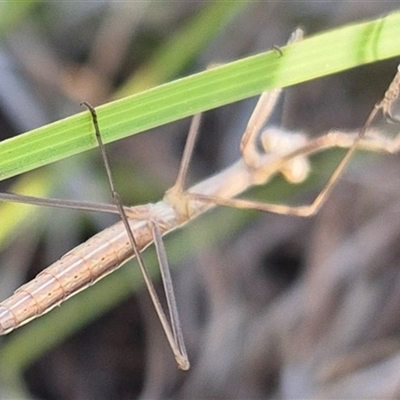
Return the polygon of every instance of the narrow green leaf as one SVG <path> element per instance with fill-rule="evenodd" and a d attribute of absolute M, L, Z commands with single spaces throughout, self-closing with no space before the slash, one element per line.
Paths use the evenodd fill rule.
<path fill-rule="evenodd" d="M 400 13 L 395 13 L 379 20 L 352 25 L 321 34 L 284 48 L 282 57 L 275 51 L 271 51 L 247 58 L 207 71 L 174 81 L 139 94 L 106 104 L 97 108 L 105 144 L 143 131 L 211 109 L 256 95 L 266 90 L 278 87 L 285 87 L 376 61 L 400 55 Z M 90 116 L 86 111 L 0 143 L 0 179 L 5 179 L 92 148 L 96 146 Z"/>

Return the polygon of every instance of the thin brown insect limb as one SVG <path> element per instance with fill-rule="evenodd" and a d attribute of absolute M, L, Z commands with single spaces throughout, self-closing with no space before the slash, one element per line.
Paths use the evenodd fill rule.
<path fill-rule="evenodd" d="M 263 128 L 270 117 L 282 92 L 281 87 L 276 89 L 262 93 L 252 114 L 247 125 L 247 127 L 242 137 L 240 148 L 244 161 L 251 167 L 257 169 L 262 161 L 260 158 L 261 156 L 257 146 L 257 141 L 262 128 Z M 296 29 L 289 38 L 287 45 L 300 41 L 303 39 L 304 32 L 300 29 Z"/>
<path fill-rule="evenodd" d="M 365 136 L 366 132 L 370 127 L 380 110 L 386 116 L 392 117 L 390 113 L 392 102 L 397 99 L 399 95 L 400 75 L 400 65 L 396 74 L 384 96 L 383 100 L 376 104 L 350 147 L 324 187 L 316 198 L 310 205 L 302 206 L 296 206 L 278 205 L 258 202 L 254 202 L 249 200 L 220 198 L 217 196 L 210 196 L 201 194 L 191 193 L 187 194 L 190 198 L 213 203 L 222 206 L 244 209 L 252 209 L 266 212 L 303 217 L 309 217 L 316 214 L 325 203 L 342 176 L 352 157 L 358 148 L 359 143 Z"/>
<path fill-rule="evenodd" d="M 398 66 L 398 70 L 389 87 L 384 96 L 383 100 L 376 104 L 367 119 L 360 131 L 353 144 L 349 149 L 340 163 L 323 189 L 312 204 L 304 209 L 303 214 L 299 216 L 311 216 L 318 212 L 319 210 L 326 201 L 332 191 L 340 179 L 357 149 L 360 141 L 361 141 L 372 124 L 379 112 L 382 111 L 383 115 L 392 119 L 390 108 L 393 101 L 397 99 L 399 95 L 400 75 L 400 69 Z"/>
<path fill-rule="evenodd" d="M 182 160 L 180 166 L 177 179 L 174 185 L 166 191 L 163 197 L 163 200 L 174 208 L 178 213 L 183 221 L 189 219 L 189 213 L 188 204 L 185 196 L 183 195 L 184 191 L 184 186 L 190 161 L 198 134 L 201 118 L 201 114 L 196 114 L 192 119 L 192 120 L 185 146 Z"/>
<path fill-rule="evenodd" d="M 240 146 L 243 159 L 250 168 L 257 169 L 263 161 L 257 147 L 257 140 L 260 132 L 269 118 L 277 102 L 282 91 L 282 89 L 276 89 L 271 91 L 263 93 L 260 97 L 247 125 L 247 127 L 243 135 Z"/>
<path fill-rule="evenodd" d="M 116 206 L 112 204 L 95 203 L 95 202 L 78 201 L 63 199 L 42 198 L 7 192 L 5 193 L 0 193 L 0 202 L 10 202 L 31 205 L 45 206 L 49 206 L 57 208 L 72 209 L 86 211 L 93 211 L 109 213 L 116 214 L 120 214 Z"/>
<path fill-rule="evenodd" d="M 88 109 L 91 114 L 96 136 L 107 173 L 109 185 L 111 190 L 113 200 L 119 211 L 120 216 L 124 225 L 133 251 L 137 259 L 150 296 L 166 335 L 167 339 L 174 354 L 176 360 L 180 369 L 184 370 L 188 370 L 190 366 L 183 341 L 182 333 L 178 341 L 176 341 L 176 331 L 181 332 L 180 326 L 177 327 L 173 325 L 179 322 L 179 318 L 173 314 L 177 314 L 177 308 L 172 283 L 169 275 L 169 281 L 163 284 L 169 288 L 165 293 L 168 306 L 172 303 L 176 307 L 170 311 L 170 315 L 174 315 L 171 320 L 172 326 L 172 331 L 157 294 L 154 286 L 144 262 L 139 247 L 136 242 L 121 200 L 119 195 L 115 189 L 114 182 L 106 150 L 102 140 L 98 123 L 97 113 L 94 108 L 87 102 L 81 103 Z M 166 260 L 166 258 L 158 255 L 159 259 Z M 157 253 L 160 247 L 156 246 Z M 162 266 L 168 268 L 168 264 Z M 172 301 L 169 297 L 172 293 Z M 183 353 L 180 351 L 183 347 Z"/>
<path fill-rule="evenodd" d="M 272 49 L 278 53 L 279 57 L 283 57 L 284 55 L 284 54 L 281 47 L 277 45 L 273 45 L 272 48 Z"/>
<path fill-rule="evenodd" d="M 193 116 L 189 130 L 188 136 L 186 142 L 177 178 L 173 187 L 177 192 L 181 193 L 183 192 L 189 166 L 198 134 L 200 126 L 201 114 L 197 114 Z"/>
<path fill-rule="evenodd" d="M 188 207 L 183 194 L 188 171 L 194 148 L 198 136 L 201 120 L 201 113 L 193 115 L 191 122 L 180 165 L 176 180 L 173 186 L 165 192 L 163 199 L 174 207 L 182 215 L 183 219 L 188 217 Z M 217 67 L 219 64 L 213 64 L 208 65 L 207 70 Z"/>
<path fill-rule="evenodd" d="M 173 333 L 177 347 L 182 358 L 186 360 L 187 365 L 186 369 L 189 369 L 189 363 L 180 321 L 177 305 L 175 294 L 173 288 L 172 280 L 166 252 L 162 236 L 158 224 L 150 218 L 149 223 L 152 231 L 154 243 L 162 277 L 166 297 L 168 304 L 168 308 L 170 315 L 170 319 Z"/>
<path fill-rule="evenodd" d="M 393 114 L 392 106 L 395 101 L 399 100 L 400 90 L 400 64 L 397 69 L 397 73 L 385 94 L 384 98 L 381 103 L 381 106 L 384 117 L 391 122 L 400 122 L 400 115 L 395 117 Z"/>
<path fill-rule="evenodd" d="M 95 129 L 95 134 L 101 153 L 108 179 L 113 198 L 116 194 L 114 201 L 119 208 L 120 199 L 115 189 L 110 166 L 107 154 L 102 139 L 98 123 L 98 119 L 97 114 L 93 106 L 85 101 L 80 104 L 87 108 L 90 113 L 92 118 L 92 122 Z"/>
<path fill-rule="evenodd" d="M 175 182 L 173 186 L 167 191 L 170 196 L 179 196 L 183 193 L 189 167 L 195 145 L 197 140 L 200 127 L 201 119 L 202 115 L 200 113 L 194 115 L 191 120 L 191 122 L 180 165 L 177 177 Z M 207 66 L 206 70 L 209 70 L 218 67 L 220 64 L 213 63 Z"/>

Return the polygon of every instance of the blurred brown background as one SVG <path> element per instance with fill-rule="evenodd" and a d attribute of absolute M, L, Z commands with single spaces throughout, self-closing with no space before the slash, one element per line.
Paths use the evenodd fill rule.
<path fill-rule="evenodd" d="M 191 256 L 189 262 L 176 266 L 174 276 L 180 313 L 192 367 L 189 372 L 178 371 L 145 290 L 83 327 L 24 370 L 18 386 L 26 398 L 55 399 L 76 399 L 191 398 L 195 399 L 296 398 L 400 398 L 400 279 L 398 242 L 400 233 L 400 165 L 395 156 L 362 159 L 354 163 L 320 214 L 309 220 L 231 210 L 224 211 L 228 231 L 230 219 L 239 212 L 247 222 L 240 230 L 232 230 L 223 237 L 215 237 L 212 230 L 205 233 L 213 244 Z M 114 2 L 39 2 L 3 33 L 0 51 L 0 134 L 2 139 L 81 111 L 78 103 L 85 99 L 97 105 L 111 100 L 117 90 L 183 27 L 188 25 L 213 2 Z M 398 2 L 292 2 L 251 2 L 171 79 L 205 69 L 210 62 L 227 62 L 284 44 L 292 31 L 300 25 L 309 35 L 356 21 L 376 18 L 396 9 Z M 361 126 L 375 103 L 381 98 L 396 70 L 397 61 L 392 59 L 286 90 L 285 103 L 279 107 L 271 122 L 316 136 L 333 129 L 353 130 Z M 174 180 L 190 121 L 181 121 L 108 147 L 119 190 L 127 205 L 157 201 Z M 15 236 L 0 256 L 1 298 L 90 235 L 113 222 L 111 217 L 45 210 L 35 225 Z M 216 172 L 239 158 L 239 140 L 257 99 L 250 100 L 205 114 L 201 136 L 191 168 L 191 182 Z M 50 167 L 56 180 L 51 196 L 106 202 L 110 201 L 99 155 L 95 152 Z M 310 202 L 317 193 L 316 189 L 287 200 L 296 203 Z M 206 226 L 196 222 L 186 229 L 187 242 Z M 16 394 L 4 383 L 0 389 L 0 398 L 12 398 Z M 11 182 L 5 182 L 0 189 L 7 190 Z"/>

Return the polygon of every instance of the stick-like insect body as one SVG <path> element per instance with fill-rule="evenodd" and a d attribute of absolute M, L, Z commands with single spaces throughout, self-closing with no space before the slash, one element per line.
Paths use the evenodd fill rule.
<path fill-rule="evenodd" d="M 387 140 L 369 127 L 380 111 L 392 120 L 396 120 L 392 105 L 399 97 L 400 68 L 383 100 L 376 105 L 360 132 L 354 135 L 337 132 L 331 132 L 317 139 L 309 140 L 303 135 L 293 135 L 272 128 L 261 133 L 262 152 L 256 146 L 256 139 L 260 134 L 263 124 L 270 114 L 281 90 L 263 94 L 249 121 L 241 146 L 243 158 L 217 175 L 207 179 L 187 190 L 183 190 L 185 177 L 198 129 L 198 116 L 193 120 L 177 182 L 166 194 L 163 200 L 157 203 L 133 207 L 123 207 L 123 220 L 96 235 L 64 256 L 42 272 L 32 281 L 22 286 L 9 298 L 0 304 L 0 334 L 6 334 L 47 312 L 69 298 L 109 274 L 135 256 L 140 259 L 140 253 L 151 244 L 155 242 L 167 293 L 171 288 L 166 259 L 161 237 L 218 205 L 303 216 L 309 216 L 318 211 L 343 173 L 356 149 L 362 149 L 391 153 L 400 151 L 400 140 Z M 234 198 L 252 186 L 266 184 L 275 174 L 282 173 L 289 181 L 298 182 L 306 178 L 308 171 L 308 156 L 333 147 L 349 148 L 347 153 L 321 192 L 311 206 L 293 207 L 260 203 Z M 172 330 L 168 323 L 162 322 L 165 331 L 180 368 L 185 369 L 189 367 L 178 320 L 174 320 L 176 309 L 174 297 L 167 296 Z M 123 206 L 117 200 L 117 207 L 113 206 L 77 203 L 78 208 L 115 212 Z M 12 194 L 4 194 L 0 199 L 40 204 L 44 201 L 28 197 L 15 199 Z M 365 138 L 367 129 L 376 136 Z M 67 207 L 72 207 L 74 203 L 70 201 Z M 57 201 L 52 205 L 61 206 Z"/>

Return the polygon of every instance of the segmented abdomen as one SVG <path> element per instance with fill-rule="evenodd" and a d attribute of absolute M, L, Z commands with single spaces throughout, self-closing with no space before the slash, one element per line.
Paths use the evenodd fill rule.
<path fill-rule="evenodd" d="M 94 236 L 68 253 L 59 260 L 44 270 L 33 280 L 22 286 L 10 297 L 0 304 L 0 335 L 6 334 L 24 324 L 48 312 L 59 304 L 115 270 L 128 260 L 133 257 L 133 252 L 125 229 L 122 222 L 119 222 Z M 130 221 L 139 248 L 143 249 L 152 242 L 151 233 L 145 221 Z"/>

